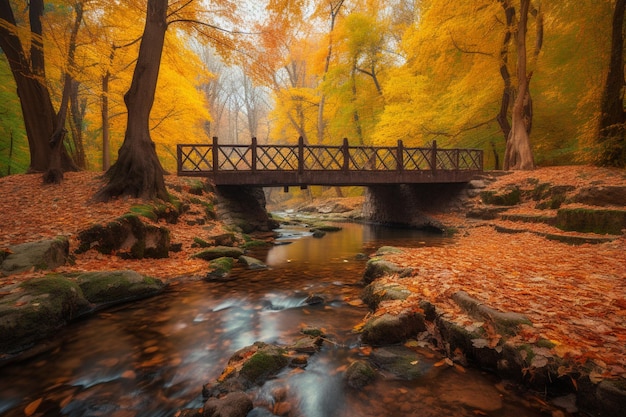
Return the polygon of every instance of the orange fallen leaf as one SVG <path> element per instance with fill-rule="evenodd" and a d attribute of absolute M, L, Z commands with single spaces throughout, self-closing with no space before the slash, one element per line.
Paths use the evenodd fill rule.
<path fill-rule="evenodd" d="M 40 405 L 43 399 L 42 397 L 27 405 L 24 411 L 25 416 L 29 417 L 33 415 L 36 411 Z"/>

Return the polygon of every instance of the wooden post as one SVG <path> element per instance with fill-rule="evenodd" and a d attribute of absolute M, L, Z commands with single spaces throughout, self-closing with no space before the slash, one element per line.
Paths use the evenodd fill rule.
<path fill-rule="evenodd" d="M 300 136 L 298 140 L 298 171 L 299 175 L 302 175 L 304 171 L 304 140 L 302 136 Z"/>
<path fill-rule="evenodd" d="M 177 171 L 179 175 L 182 173 L 183 164 L 182 163 L 182 149 L 180 144 L 178 144 L 177 147 Z M 9 164 L 9 174 L 10 172 L 10 162 Z"/>
<path fill-rule="evenodd" d="M 397 165 L 396 169 L 399 171 L 403 171 L 404 169 L 404 157 L 403 159 L 404 149 L 402 140 L 398 140 L 397 151 L 396 160 L 397 158 Z"/>
<path fill-rule="evenodd" d="M 437 144 L 435 140 L 433 140 L 432 145 L 430 166 L 432 171 L 435 171 L 437 168 Z"/>
<path fill-rule="evenodd" d="M 257 139 L 256 137 L 252 137 L 251 148 L 251 168 L 252 172 L 256 172 L 257 168 Z"/>
<path fill-rule="evenodd" d="M 455 166 L 456 164 L 455 168 L 456 170 L 460 170 L 460 150 L 458 149 L 456 149 L 455 152 L 456 159 Z"/>
<path fill-rule="evenodd" d="M 218 137 L 215 136 L 211 139 L 213 140 L 212 147 L 212 165 L 213 173 L 216 174 L 219 169 L 219 152 Z"/>
<path fill-rule="evenodd" d="M 343 163 L 342 170 L 345 172 L 349 171 L 349 164 L 350 160 L 349 151 L 349 143 L 347 138 L 344 138 L 343 141 L 342 151 L 343 157 Z"/>

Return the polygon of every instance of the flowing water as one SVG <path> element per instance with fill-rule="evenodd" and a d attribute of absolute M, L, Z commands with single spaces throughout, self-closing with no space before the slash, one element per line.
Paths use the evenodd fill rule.
<path fill-rule="evenodd" d="M 267 383 L 256 393 L 255 403 L 269 405 L 292 417 L 407 416 L 499 416 L 534 417 L 540 415 L 519 398 L 506 391 L 503 383 L 476 370 L 461 371 L 442 366 L 432 375 L 416 381 L 399 380 L 386 373 L 374 383 L 359 391 L 345 388 L 341 374 L 349 362 L 362 356 L 358 335 L 351 330 L 368 313 L 367 308 L 356 304 L 361 288 L 355 284 L 361 278 L 366 262 L 356 254 L 370 254 L 383 245 L 410 246 L 449 244 L 449 239 L 413 231 L 343 223 L 343 230 L 317 240 L 300 226 L 282 230 L 281 245 L 250 254 L 266 261 L 270 269 L 261 271 L 234 270 L 235 280 L 225 283 L 199 281 L 174 284 L 163 295 L 105 311 L 67 327 L 55 338 L 59 343 L 55 349 L 30 360 L 0 368 L 0 416 L 174 416 L 180 408 L 202 407 L 201 386 L 217 378 L 234 352 L 257 341 L 288 343 L 296 339 L 303 325 L 325 329 L 328 340 L 320 352 L 313 355 L 304 371 L 289 369 Z M 322 306 L 309 306 L 303 301 L 311 294 L 322 295 L 327 302 Z M 436 359 L 425 356 L 424 361 L 433 363 Z"/>

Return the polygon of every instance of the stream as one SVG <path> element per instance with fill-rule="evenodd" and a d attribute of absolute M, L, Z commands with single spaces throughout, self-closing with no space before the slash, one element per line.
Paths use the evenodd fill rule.
<path fill-rule="evenodd" d="M 447 245 L 451 239 L 410 230 L 346 223 L 341 231 L 327 234 L 322 238 L 312 238 L 307 228 L 292 226 L 279 230 L 282 236 L 271 249 L 255 249 L 249 254 L 264 261 L 270 268 L 262 271 L 234 270 L 234 280 L 224 283 L 199 281 L 178 283 L 159 296 L 106 310 L 68 326 L 57 334 L 58 347 L 26 361 L 0 368 L 0 416 L 174 416 L 180 408 L 198 408 L 202 406 L 201 385 L 218 378 L 234 351 L 258 341 L 287 344 L 296 339 L 304 326 L 324 329 L 328 340 L 319 352 L 312 355 L 305 370 L 287 369 L 258 390 L 256 403 L 270 402 L 280 390 L 288 400 L 289 417 L 408 416 L 500 416 L 533 417 L 543 415 L 529 406 L 527 401 L 508 391 L 505 383 L 491 375 L 472 369 L 459 370 L 452 367 L 441 367 L 435 376 L 411 381 L 401 380 L 385 373 L 373 383 L 358 391 L 345 387 L 341 373 L 351 361 L 363 357 L 358 335 L 351 331 L 369 311 L 356 302 L 362 288 L 356 285 L 363 273 L 366 261 L 356 255 L 360 253 L 371 254 L 384 245 L 417 247 L 427 245 Z M 324 296 L 326 304 L 310 306 L 303 302 L 311 294 Z"/>

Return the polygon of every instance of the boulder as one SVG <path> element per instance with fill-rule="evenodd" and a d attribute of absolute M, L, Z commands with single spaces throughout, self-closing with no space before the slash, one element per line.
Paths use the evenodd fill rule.
<path fill-rule="evenodd" d="M 427 372 L 433 368 L 432 363 L 427 361 L 415 351 L 404 346 L 387 346 L 382 348 L 374 349 L 369 357 L 378 367 L 395 375 L 396 377 L 407 380 L 413 380 L 424 376 Z"/>
<path fill-rule="evenodd" d="M 105 225 L 98 224 L 78 233 L 79 246 L 75 253 L 83 253 L 91 249 L 107 255 L 115 253 L 122 257 L 132 259 L 155 258 L 164 258 L 168 257 L 170 246 L 170 238 L 169 229 L 145 223 L 137 215 L 129 214 Z"/>
<path fill-rule="evenodd" d="M 591 187 L 581 188 L 576 195 L 571 198 L 573 202 L 597 206 L 619 206 L 623 207 L 626 206 L 626 186 L 597 186 Z"/>
<path fill-rule="evenodd" d="M 397 274 L 403 277 L 410 276 L 413 271 L 411 268 L 403 268 L 394 263 L 385 260 L 380 258 L 372 258 L 367 262 L 362 281 L 364 284 L 368 284 L 376 279 L 384 276 Z"/>
<path fill-rule="evenodd" d="M 377 374 L 376 370 L 371 366 L 369 362 L 361 360 L 357 360 L 349 365 L 344 375 L 343 379 L 348 386 L 354 389 L 359 390 L 368 385 L 376 378 Z"/>
<path fill-rule="evenodd" d="M 8 294 L 0 298 L 0 353 L 9 354 L 17 353 L 30 347 L 39 341 L 52 335 L 60 328 L 73 319 L 89 311 L 91 306 L 78 285 L 62 276 L 58 275 L 50 275 L 45 277 L 32 279 L 15 286 L 2 288 L 8 290 Z"/>
<path fill-rule="evenodd" d="M 132 270 L 125 270 L 123 271 L 114 271 L 92 272 L 82 273 L 75 278 L 84 295 L 91 303 L 107 305 L 145 298 L 160 293 L 166 285 L 160 280 L 144 276 Z"/>
<path fill-rule="evenodd" d="M 221 398 L 211 398 L 207 400 L 204 406 L 202 416 L 205 417 L 246 417 L 253 408 L 253 404 L 248 395 L 243 392 L 232 392 Z"/>
<path fill-rule="evenodd" d="M 406 310 L 396 314 L 391 314 L 387 313 L 380 316 L 376 316 L 370 319 L 365 325 L 362 332 L 361 337 L 362 342 L 368 344 L 375 346 L 389 345 L 403 342 L 409 338 L 414 336 L 419 332 L 426 331 L 424 316 L 420 313 L 414 311 Z"/>
<path fill-rule="evenodd" d="M 239 262 L 245 265 L 248 269 L 253 270 L 267 269 L 268 268 L 266 264 L 255 258 L 243 255 L 241 255 L 238 259 Z"/>
<path fill-rule="evenodd" d="M 605 234 L 622 235 L 622 230 L 626 229 L 626 210 L 614 210 L 604 209 L 600 210 L 581 208 L 573 208 L 571 209 L 561 209 L 557 212 L 556 225 L 559 228 L 566 231 L 573 231 L 589 233 Z"/>
<path fill-rule="evenodd" d="M 0 259 L 0 272 L 4 275 L 9 275 L 18 273 L 32 269 L 39 270 L 52 270 L 59 266 L 64 265 L 69 255 L 69 240 L 65 237 L 58 237 L 54 239 L 40 241 L 11 246 L 5 251 Z"/>
<path fill-rule="evenodd" d="M 377 309 L 379 304 L 383 301 L 392 300 L 406 300 L 412 292 L 402 285 L 397 283 L 387 283 L 385 284 L 375 281 L 365 287 L 361 295 L 361 298 L 365 304 L 373 310 Z"/>
<path fill-rule="evenodd" d="M 207 274 L 204 279 L 208 281 L 228 281 L 232 279 L 230 276 L 230 271 L 232 270 L 234 263 L 234 259 L 230 257 L 221 257 L 216 259 L 211 260 L 209 264 L 211 269 Z"/>
<path fill-rule="evenodd" d="M 241 248 L 236 247 L 222 246 L 215 246 L 202 251 L 193 255 L 192 254 L 192 258 L 197 258 L 209 261 L 224 257 L 228 257 L 237 259 L 245 253 Z"/>
<path fill-rule="evenodd" d="M 233 354 L 229 360 L 226 368 L 217 380 L 203 386 L 203 398 L 219 397 L 225 394 L 237 391 L 244 391 L 256 385 L 261 385 L 269 378 L 275 375 L 286 366 L 290 363 L 285 349 L 276 345 L 268 344 L 261 342 L 257 342 L 252 345 L 241 349 Z"/>

